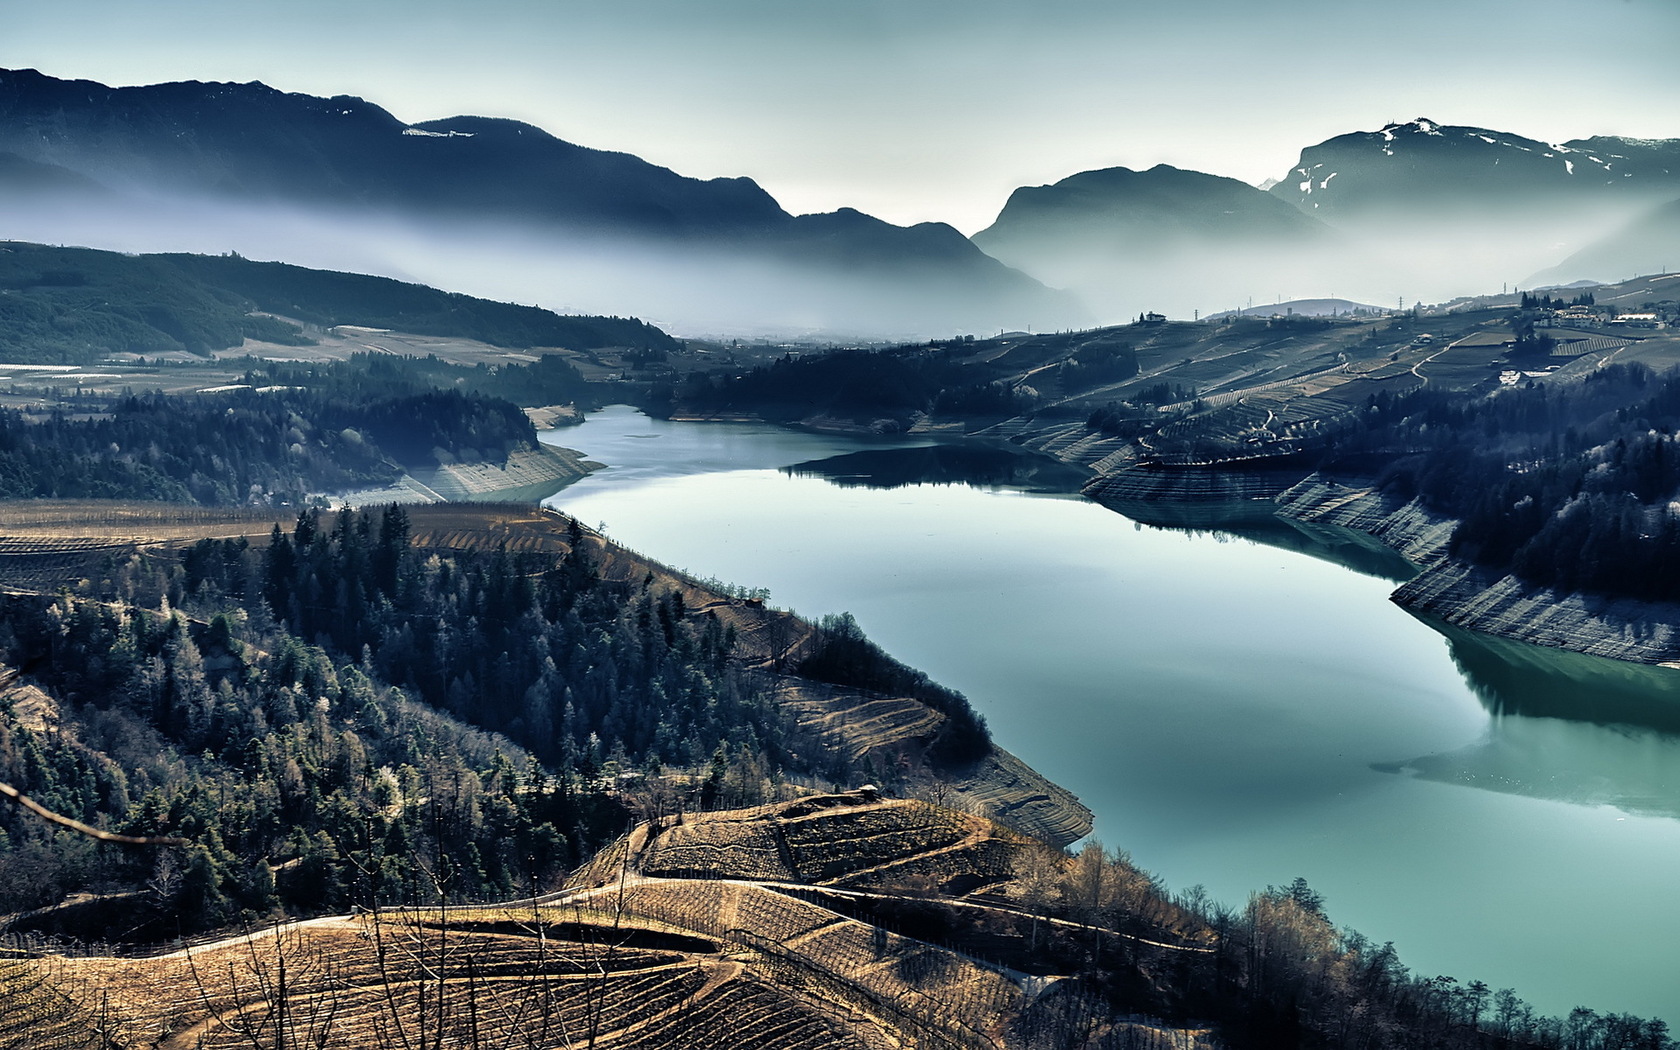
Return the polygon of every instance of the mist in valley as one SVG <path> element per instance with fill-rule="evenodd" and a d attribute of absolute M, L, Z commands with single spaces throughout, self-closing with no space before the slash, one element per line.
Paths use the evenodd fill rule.
<path fill-rule="evenodd" d="M 1062 238 L 1042 237 L 1004 251 L 983 243 L 995 256 L 1049 285 L 1078 294 L 1099 324 L 1123 324 L 1150 310 L 1177 320 L 1301 299 L 1340 298 L 1384 308 L 1449 302 L 1455 298 L 1586 279 L 1608 281 L 1659 269 L 1663 244 L 1673 245 L 1672 229 L 1680 226 L 1680 209 L 1666 208 L 1667 228 L 1655 228 L 1632 207 L 1602 208 L 1579 213 L 1558 212 L 1539 222 L 1511 216 L 1434 217 L 1422 215 L 1375 224 L 1323 229 L 1319 236 L 1253 236 L 1222 241 L 1185 231 L 1106 240 L 1086 230 Z M 1628 251 L 1595 248 L 1618 231 L 1644 249 L 1645 262 L 1632 263 Z M 1621 273 L 1626 264 L 1644 268 Z"/>
<path fill-rule="evenodd" d="M 0 237 L 134 253 L 169 252 L 225 254 L 390 277 L 490 299 L 540 306 L 561 313 L 638 317 L 680 336 L 786 337 L 865 340 L 917 340 L 970 332 L 1086 326 L 1093 321 L 1075 297 L 1040 288 L 979 256 L 988 273 L 956 272 L 913 256 L 894 266 L 850 263 L 840 247 L 824 258 L 796 243 L 735 244 L 582 233 L 502 222 L 424 221 L 391 210 L 306 207 L 108 193 L 93 201 L 79 194 L 0 199 Z"/>

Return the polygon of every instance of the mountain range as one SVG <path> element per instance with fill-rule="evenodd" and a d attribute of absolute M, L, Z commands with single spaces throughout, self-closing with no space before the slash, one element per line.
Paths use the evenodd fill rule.
<path fill-rule="evenodd" d="M 975 235 L 974 241 L 997 257 L 1050 284 L 1074 289 L 1104 318 L 1123 317 L 1150 308 L 1181 316 L 1256 299 L 1343 295 L 1374 302 L 1440 300 L 1505 284 L 1531 286 L 1539 280 L 1615 279 L 1663 265 L 1664 245 L 1672 244 L 1680 186 L 1680 139 L 1650 140 L 1598 137 L 1552 145 L 1496 130 L 1444 125 L 1423 118 L 1336 137 L 1303 150 L 1292 172 L 1261 187 L 1163 165 L 1141 172 L 1118 167 L 1080 173 L 1051 185 L 1016 189 L 992 226 Z"/>
<path fill-rule="evenodd" d="M 408 125 L 376 104 L 352 96 L 315 97 L 249 84 L 187 82 L 123 88 L 0 69 L 0 235 L 131 251 L 227 252 L 394 277 L 571 312 L 641 316 L 682 334 L 813 334 L 881 338 L 1088 325 L 1155 310 L 1179 317 L 1286 299 L 1341 298 L 1380 303 L 1444 300 L 1501 286 L 1612 279 L 1664 265 L 1680 193 L 1680 139 L 1581 138 L 1554 145 L 1500 131 L 1417 120 L 1339 136 L 1305 148 L 1287 176 L 1260 186 L 1161 164 L 1143 172 L 1115 166 L 1013 191 L 994 222 L 970 239 L 943 222 L 900 227 L 851 209 L 793 216 L 750 177 L 693 179 L 628 154 L 589 149 L 522 122 L 465 115 Z"/>
<path fill-rule="evenodd" d="M 22 71 L 0 71 L 0 181 L 9 236 L 55 241 L 82 236 L 102 247 L 151 250 L 236 248 L 244 254 L 374 271 L 470 291 L 488 291 L 600 312 L 669 316 L 687 330 L 756 324 L 876 334 L 1084 321 L 1077 303 L 984 255 L 954 228 L 936 222 L 901 228 L 850 209 L 817 215 L 791 215 L 750 178 L 693 179 L 627 154 L 588 149 L 516 121 L 464 116 L 410 125 L 362 98 L 285 93 L 263 85 L 189 82 L 122 88 Z"/>

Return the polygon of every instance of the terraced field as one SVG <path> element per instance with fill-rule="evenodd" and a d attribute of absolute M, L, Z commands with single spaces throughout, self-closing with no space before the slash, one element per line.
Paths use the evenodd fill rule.
<path fill-rule="evenodd" d="M 1022 972 L 877 916 L 949 913 L 944 921 L 1021 928 L 1030 918 L 1007 903 L 1024 856 L 1044 847 L 983 818 L 917 801 L 884 800 L 864 791 L 645 824 L 576 874 L 569 887 L 540 901 L 444 910 L 394 910 L 297 922 L 150 957 L 58 956 L 0 965 L 0 1046 L 54 1050 L 97 1045 L 135 1050 L 390 1050 L 542 1050 L 589 1047 L 617 1050 L 1001 1050 L 1059 1044 L 1073 1032 L 1104 1033 L 1101 1045 L 1190 1048 L 1207 1045 L 1205 1031 L 1095 1013 L 1091 996 L 1072 976 Z M 1064 920 L 1043 919 L 1044 937 L 1128 939 L 1159 954 L 1206 952 L 1193 938 L 1157 943 Z"/>
<path fill-rule="evenodd" d="M 96 1045 L 94 1020 L 89 1011 L 68 996 L 54 983 L 49 981 L 40 963 L 23 959 L 0 960 L 0 1050 L 82 1050 Z"/>
<path fill-rule="evenodd" d="M 958 872 L 976 884 L 1004 882 L 1010 877 L 1012 859 L 1030 840 L 988 820 L 915 800 L 880 800 L 867 791 L 861 794 L 820 796 L 746 810 L 701 815 L 685 822 L 656 827 L 646 834 L 629 864 L 638 875 L 654 878 L 722 878 L 860 887 L 885 882 L 896 884 Z M 622 854 L 614 854 L 575 881 L 600 883 L 617 878 L 616 866 L 625 864 Z"/>
<path fill-rule="evenodd" d="M 311 922 L 149 959 L 80 958 L 55 961 L 54 979 L 82 1003 L 100 1002 L 106 1026 L 121 1046 L 165 1050 L 307 1047 L 323 1050 L 439 1046 L 536 1050 L 577 1046 L 654 1048 L 738 1045 L 787 1050 L 870 1046 L 769 981 L 769 975 L 723 953 L 722 945 L 623 917 L 609 925 L 573 921 L 567 908 L 528 909 L 522 921 L 479 922 L 470 911 L 449 917 L 401 913 Z"/>
<path fill-rule="evenodd" d="M 1031 1046 L 1047 1032 L 1063 1038 L 1085 1004 L 1077 982 L 1054 976 L 1030 976 L 948 944 L 927 940 L 868 918 L 874 914 L 942 912 L 950 929 L 969 921 L 1023 931 L 1032 919 L 1009 902 L 1021 894 L 1016 882 L 1030 855 L 1042 855 L 1042 845 L 986 819 L 920 801 L 882 800 L 866 790 L 644 825 L 573 877 L 566 899 L 692 932 L 751 953 L 785 985 L 801 987 L 890 1031 L 909 1045 L 945 1048 Z M 1045 921 L 1053 932 L 1124 940 L 1135 954 L 1206 953 L 1205 935 L 1164 930 L 1157 941 L 1060 920 Z M 1199 1033 L 1142 1021 L 1112 1029 L 1139 1047 L 1199 1045 Z"/>

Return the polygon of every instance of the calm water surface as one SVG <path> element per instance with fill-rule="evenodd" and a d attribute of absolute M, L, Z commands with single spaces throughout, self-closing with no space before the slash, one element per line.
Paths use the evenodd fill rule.
<path fill-rule="evenodd" d="M 1146 527 L 1071 494 L 1068 473 L 1042 461 L 938 446 L 933 441 L 851 439 L 750 425 L 665 423 L 618 406 L 544 438 L 611 465 L 549 500 L 645 554 L 695 573 L 771 589 L 771 602 L 811 616 L 847 610 L 892 654 L 969 695 L 1001 744 L 1076 793 L 1097 813 L 1097 836 L 1180 889 L 1196 884 L 1239 906 L 1250 891 L 1303 876 L 1325 896 L 1331 918 L 1396 947 L 1412 970 L 1510 987 L 1547 1014 L 1579 1006 L 1680 1019 L 1680 690 L 1669 674 L 1433 629 L 1386 601 L 1392 582 L 1293 550 L 1231 534 Z"/>

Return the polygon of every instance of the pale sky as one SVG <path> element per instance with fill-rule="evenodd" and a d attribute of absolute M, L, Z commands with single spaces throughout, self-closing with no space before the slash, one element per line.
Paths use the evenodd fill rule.
<path fill-rule="evenodd" d="M 795 213 L 851 206 L 898 223 L 945 220 L 969 234 L 989 224 L 1014 187 L 1051 182 L 1091 168 L 1169 163 L 1253 182 L 1285 174 L 1302 148 L 1337 134 L 1423 116 L 1448 124 L 1474 124 L 1553 141 L 1595 134 L 1680 137 L 1680 0 L 1395 0 L 1389 3 L 1232 0 L 835 0 L 452 0 L 0 0 L 0 65 L 122 85 L 189 79 L 263 82 L 288 91 L 359 95 L 412 122 L 466 113 L 520 118 L 581 145 L 630 152 L 689 176 L 751 176 Z"/>

